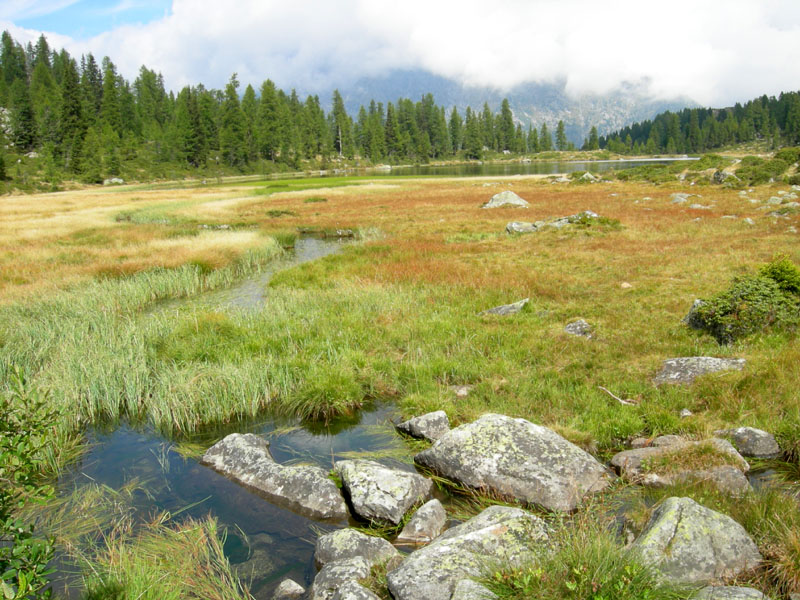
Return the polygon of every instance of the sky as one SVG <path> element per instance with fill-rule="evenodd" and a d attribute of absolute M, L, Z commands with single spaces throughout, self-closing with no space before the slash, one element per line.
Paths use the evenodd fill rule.
<path fill-rule="evenodd" d="M 396 69 L 421 69 L 468 85 L 507 90 L 520 83 L 564 81 L 569 94 L 608 93 L 624 82 L 643 85 L 653 99 L 689 98 L 703 105 L 724 106 L 765 94 L 800 90 L 800 0 L 491 0 L 173 0 L 1 0 L 0 26 L 20 42 L 34 41 L 43 32 L 54 48 L 65 47 L 74 57 L 91 51 L 98 59 L 107 54 L 126 78 L 134 79 L 141 65 L 162 73 L 170 89 L 201 83 L 209 87 L 223 87 L 235 71 L 240 82 L 257 87 L 268 77 L 280 87 L 314 93 L 346 87 L 361 77 L 382 76 Z"/>

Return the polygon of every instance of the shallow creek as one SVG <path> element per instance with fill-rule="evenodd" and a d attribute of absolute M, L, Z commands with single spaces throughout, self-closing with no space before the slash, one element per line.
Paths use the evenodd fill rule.
<path fill-rule="evenodd" d="M 392 427 L 393 407 L 385 404 L 371 407 L 350 419 L 341 419 L 326 426 L 312 426 L 269 418 L 233 423 L 222 428 L 206 430 L 186 441 L 173 443 L 149 429 L 123 425 L 111 430 L 94 429 L 88 432 L 86 451 L 80 460 L 64 472 L 57 485 L 59 495 L 67 495 L 86 485 L 99 484 L 114 490 L 133 485 L 131 499 L 135 522 L 144 523 L 161 511 L 169 511 L 177 519 L 213 515 L 227 532 L 225 554 L 257 600 L 270 598 L 273 588 L 286 576 L 308 586 L 316 573 L 313 559 L 314 543 L 319 533 L 343 526 L 348 523 L 319 523 L 278 506 L 199 463 L 198 455 L 230 432 L 253 432 L 268 439 L 274 460 L 283 464 L 303 462 L 330 469 L 335 460 L 368 456 L 403 469 L 413 470 L 410 453 Z M 293 254 L 265 272 L 241 281 L 227 289 L 203 294 L 187 301 L 224 307 L 230 310 L 256 310 L 269 302 L 267 284 L 274 272 L 338 252 L 344 246 L 342 241 L 307 237 L 299 239 Z M 79 599 L 82 587 L 75 568 L 57 560 L 59 570 L 54 576 L 54 587 L 58 595 Z M 178 305 L 169 303 L 158 306 L 160 310 L 168 310 Z"/>

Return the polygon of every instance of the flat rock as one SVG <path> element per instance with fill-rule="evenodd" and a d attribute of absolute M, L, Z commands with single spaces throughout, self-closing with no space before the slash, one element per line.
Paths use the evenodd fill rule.
<path fill-rule="evenodd" d="M 318 566 L 323 566 L 329 563 L 357 557 L 362 557 L 372 566 L 379 563 L 383 563 L 399 557 L 399 553 L 393 545 L 383 538 L 367 535 L 353 528 L 345 528 L 328 533 L 319 537 L 315 546 L 315 560 Z"/>
<path fill-rule="evenodd" d="M 415 473 L 390 468 L 376 462 L 367 460 L 347 460 L 336 463 L 336 470 L 342 480 L 343 486 L 357 514 L 366 520 L 385 521 L 395 524 L 400 523 L 407 511 L 416 503 L 428 499 L 432 491 L 433 482 Z"/>
<path fill-rule="evenodd" d="M 464 398 L 468 396 L 472 391 L 475 387 L 472 385 L 466 384 L 464 385 L 457 385 L 449 386 L 448 390 L 449 389 L 453 391 L 458 398 Z"/>
<path fill-rule="evenodd" d="M 447 519 L 446 511 L 439 500 L 433 499 L 422 506 L 417 510 L 396 539 L 397 543 L 425 544 L 430 542 L 442 533 L 445 527 Z"/>
<path fill-rule="evenodd" d="M 363 579 L 370 575 L 371 566 L 362 556 L 329 563 L 322 568 L 316 576 L 310 591 L 310 600 L 332 600 L 338 589 L 348 583 L 358 583 L 358 579 Z"/>
<path fill-rule="evenodd" d="M 632 550 L 638 552 L 644 562 L 651 565 L 663 579 L 682 584 L 708 584 L 737 576 L 741 572 L 757 567 L 762 559 L 756 545 L 741 525 L 729 517 L 709 509 L 688 498 L 671 497 L 664 501 L 653 513 L 643 532 L 632 545 Z"/>
<path fill-rule="evenodd" d="M 571 335 L 589 338 L 593 338 L 593 330 L 590 324 L 583 319 L 578 319 L 571 322 L 566 325 L 564 331 Z"/>
<path fill-rule="evenodd" d="M 413 437 L 434 441 L 440 438 L 445 433 L 450 430 L 450 425 L 449 420 L 445 411 L 440 410 L 412 418 L 397 425 L 397 429 L 404 433 Z"/>
<path fill-rule="evenodd" d="M 758 458 L 778 458 L 782 453 L 773 435 L 765 431 L 750 427 L 738 427 L 740 428 L 727 429 L 715 431 L 715 435 L 718 435 L 730 440 L 742 456 Z"/>
<path fill-rule="evenodd" d="M 732 586 L 709 586 L 702 589 L 694 596 L 694 600 L 770 600 L 763 593 L 753 588 Z"/>
<path fill-rule="evenodd" d="M 525 305 L 529 302 L 529 298 L 526 298 L 510 304 L 498 306 L 481 312 L 480 315 L 490 314 L 503 316 L 508 315 L 515 314 L 521 311 Z"/>
<path fill-rule="evenodd" d="M 273 592 L 272 600 L 296 600 L 300 598 L 304 595 L 306 590 L 296 582 L 291 579 L 284 579 Z"/>
<path fill-rule="evenodd" d="M 520 234 L 533 233 L 539 230 L 539 229 L 545 222 L 537 222 L 533 223 L 529 222 L 513 221 L 506 225 L 505 231 L 510 234 Z"/>
<path fill-rule="evenodd" d="M 661 370 L 653 380 L 656 385 L 667 383 L 672 384 L 691 384 L 696 377 L 712 373 L 733 370 L 742 370 L 746 363 L 745 359 L 734 359 L 710 357 L 684 357 L 665 360 Z"/>
<path fill-rule="evenodd" d="M 507 190 L 494 195 L 482 208 L 495 208 L 504 206 L 525 207 L 529 207 L 529 203 L 512 191 Z"/>
<path fill-rule="evenodd" d="M 524 502 L 539 505 L 550 510 L 570 511 L 575 509 L 585 495 L 601 490 L 608 486 L 613 477 L 606 468 L 593 457 L 551 430 L 522 419 L 517 419 L 497 414 L 486 414 L 472 423 L 457 427 L 443 436 L 430 448 L 416 455 L 414 460 L 445 477 L 464 485 Z"/>
<path fill-rule="evenodd" d="M 375 594 L 367 588 L 354 581 L 348 581 L 338 587 L 331 600 L 381 600 L 380 597 Z"/>
<path fill-rule="evenodd" d="M 498 598 L 495 594 L 485 587 L 470 579 L 463 579 L 456 584 L 450 600 L 494 600 Z"/>
<path fill-rule="evenodd" d="M 498 563 L 512 567 L 533 560 L 537 547 L 548 540 L 545 523 L 533 514 L 518 508 L 499 506 L 492 506 L 465 523 L 449 530 L 429 545 L 410 554 L 400 566 L 387 574 L 388 588 L 395 600 L 450 600 L 458 583 L 462 580 L 484 576 L 487 565 Z"/>
<path fill-rule="evenodd" d="M 276 463 L 270 454 L 265 440 L 252 433 L 244 434 L 232 433 L 206 451 L 202 458 L 202 462 L 238 482 L 256 489 L 274 502 L 316 519 L 342 519 L 348 516 L 347 506 L 338 488 L 323 469 L 312 466 L 284 466 Z"/>

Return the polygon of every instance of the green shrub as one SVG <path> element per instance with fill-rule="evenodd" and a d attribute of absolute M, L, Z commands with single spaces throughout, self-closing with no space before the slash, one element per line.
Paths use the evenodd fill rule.
<path fill-rule="evenodd" d="M 787 148 L 784 148 L 775 153 L 774 158 L 782 160 L 791 165 L 800 161 L 800 147 L 791 147 Z"/>
<path fill-rule="evenodd" d="M 722 169 L 730 165 L 732 161 L 717 154 L 707 154 L 702 156 L 699 160 L 693 163 L 691 169 L 693 171 L 701 171 L 712 168 L 717 169 Z"/>
<path fill-rule="evenodd" d="M 768 161 L 755 157 L 748 156 L 743 159 L 741 163 L 740 168 L 736 171 L 736 175 L 747 184 L 752 185 L 766 183 L 781 176 L 788 168 L 790 164 L 783 160 L 776 158 Z"/>
<path fill-rule="evenodd" d="M 800 174 L 796 174 L 789 177 L 788 176 L 787 182 L 792 185 L 800 185 Z"/>
<path fill-rule="evenodd" d="M 800 319 L 797 300 L 794 296 L 785 293 L 780 284 L 769 276 L 757 275 L 749 277 L 736 279 L 730 289 L 718 294 L 695 309 L 691 318 L 692 326 L 712 334 L 719 343 L 726 344 L 760 331 L 771 328 L 782 329 L 790 329 L 795 327 Z"/>
<path fill-rule="evenodd" d="M 771 262 L 760 269 L 759 274 L 775 281 L 784 292 L 798 296 L 800 296 L 800 270 L 786 255 L 777 257 Z"/>

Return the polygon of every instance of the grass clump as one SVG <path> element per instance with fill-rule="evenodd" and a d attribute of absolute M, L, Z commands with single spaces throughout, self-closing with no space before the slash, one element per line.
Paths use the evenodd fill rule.
<path fill-rule="evenodd" d="M 633 553 L 624 548 L 620 541 L 598 520 L 586 517 L 574 523 L 565 524 L 557 529 L 554 535 L 554 552 L 544 552 L 530 564 L 516 568 L 502 568 L 482 582 L 502 600 L 560 600 L 567 598 L 578 600 L 674 600 L 691 598 L 690 590 L 659 581 L 653 571 L 641 564 Z"/>
<path fill-rule="evenodd" d="M 727 344 L 757 332 L 772 329 L 782 330 L 795 328 L 800 320 L 800 270 L 787 257 L 779 257 L 761 269 L 757 275 L 737 278 L 729 289 L 718 294 L 695 309 L 690 316 L 689 322 L 692 327 L 708 332 L 716 338 L 720 344 Z"/>
<path fill-rule="evenodd" d="M 653 473 L 666 474 L 673 474 L 682 472 L 708 469 L 719 466 L 740 466 L 741 462 L 737 460 L 736 456 L 718 449 L 711 441 L 693 445 L 689 447 L 681 447 L 645 461 L 643 465 L 645 471 Z"/>
<path fill-rule="evenodd" d="M 327 198 L 319 196 L 314 196 L 306 198 L 303 202 L 306 203 L 321 203 L 326 202 L 329 200 Z"/>

